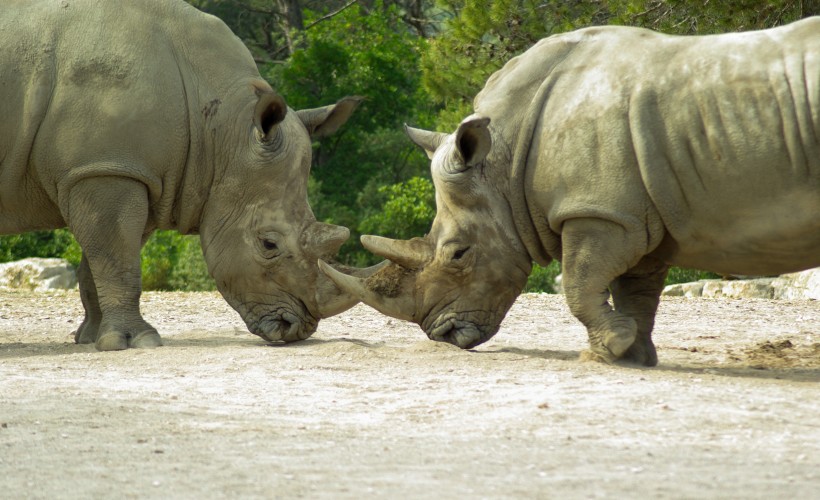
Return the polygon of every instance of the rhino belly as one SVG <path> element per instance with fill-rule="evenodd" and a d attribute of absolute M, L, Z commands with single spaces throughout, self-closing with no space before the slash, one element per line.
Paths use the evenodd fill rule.
<path fill-rule="evenodd" d="M 728 274 L 773 275 L 820 266 L 820 190 L 802 190 L 784 194 L 775 200 L 764 200 L 760 203 L 751 202 L 747 207 L 721 207 L 715 210 L 694 211 L 691 225 L 677 234 L 669 232 L 656 253 L 670 264 Z"/>

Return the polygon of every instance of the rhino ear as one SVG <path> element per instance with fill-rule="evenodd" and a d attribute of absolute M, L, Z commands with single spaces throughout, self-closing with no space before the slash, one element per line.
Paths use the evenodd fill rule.
<path fill-rule="evenodd" d="M 447 136 L 447 134 L 408 127 L 405 123 L 404 129 L 409 138 L 418 146 L 425 150 L 428 158 L 432 159 L 435 152 L 445 140 Z"/>
<path fill-rule="evenodd" d="M 320 108 L 301 110 L 295 112 L 306 128 L 309 134 L 313 138 L 318 138 L 327 136 L 333 134 L 347 121 L 358 106 L 365 98 L 356 96 L 342 98 L 334 105 L 326 106 Z"/>
<path fill-rule="evenodd" d="M 254 123 L 259 131 L 264 141 L 269 140 L 273 135 L 274 130 L 276 126 L 283 121 L 288 111 L 288 107 L 283 98 L 274 92 L 269 91 L 258 93 L 259 99 L 256 105 L 254 113 Z"/>
<path fill-rule="evenodd" d="M 491 120 L 487 117 L 483 117 L 479 115 L 472 115 L 461 122 L 456 132 L 456 138 L 455 142 L 457 150 L 461 154 L 465 167 L 472 167 L 482 162 L 490 151 L 492 143 L 491 136 L 488 127 Z"/>

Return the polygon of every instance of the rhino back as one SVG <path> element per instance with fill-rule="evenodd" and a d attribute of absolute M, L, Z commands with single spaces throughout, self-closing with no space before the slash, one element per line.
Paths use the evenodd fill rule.
<path fill-rule="evenodd" d="M 90 0 L 11 0 L 0 19 L 0 43 L 13 49 L 0 54 L 0 111 L 4 117 L 0 125 L 0 228 L 5 232 L 63 225 L 61 196 L 77 181 L 90 176 L 119 175 L 141 180 L 148 188 L 157 225 L 169 225 L 175 196 L 190 162 L 201 178 L 209 180 L 207 155 L 211 153 L 204 128 L 208 116 L 200 111 L 209 101 L 230 102 L 237 83 L 259 75 L 246 49 L 221 22 L 179 1 L 144 0 L 128 1 Z M 247 98 L 233 107 L 246 105 Z"/>
<path fill-rule="evenodd" d="M 525 196 L 538 231 L 558 236 L 562 223 L 570 217 L 606 217 L 634 231 L 645 231 L 648 253 L 664 241 L 665 257 L 679 264 L 712 269 L 740 268 L 775 272 L 817 265 L 820 231 L 820 100 L 820 19 L 814 18 L 775 30 L 703 37 L 674 37 L 634 28 L 606 27 L 582 30 L 558 37 L 573 47 L 555 59 L 541 59 L 545 51 L 535 49 L 521 57 L 532 57 L 530 68 L 545 68 L 531 85 L 544 90 L 544 103 L 506 102 L 521 115 L 538 114 L 528 147 Z M 548 234 L 542 237 L 545 247 L 558 247 Z M 485 106 L 485 112 L 506 113 Z M 495 126 L 508 129 L 507 122 Z"/>
<path fill-rule="evenodd" d="M 747 270 L 763 273 L 791 271 L 820 264 L 820 100 L 820 17 L 789 26 L 763 32 L 703 38 L 670 61 L 665 81 L 635 89 L 629 107 L 630 125 L 641 175 L 654 204 L 675 242 L 669 249 L 680 264 L 698 268 L 707 263 L 726 269 L 752 260 L 751 255 L 764 255 L 768 262 L 761 268 L 749 262 Z"/>

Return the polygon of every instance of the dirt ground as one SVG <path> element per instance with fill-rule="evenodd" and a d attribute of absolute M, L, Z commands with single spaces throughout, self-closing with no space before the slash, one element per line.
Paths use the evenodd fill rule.
<path fill-rule="evenodd" d="M 562 296 L 522 295 L 494 339 L 471 352 L 429 341 L 416 325 L 389 319 L 363 305 L 321 323 L 311 340 L 289 345 L 269 345 L 247 332 L 238 315 L 215 293 L 145 293 L 143 313 L 162 333 L 167 345 L 158 349 L 103 353 L 73 343 L 71 334 L 82 318 L 77 292 L 34 293 L 0 291 L 0 498 L 652 498 L 816 498 L 820 487 L 820 302 L 664 298 L 654 333 L 660 359 L 659 367 L 608 366 L 576 361 L 586 342 L 584 329 L 569 313 Z"/>

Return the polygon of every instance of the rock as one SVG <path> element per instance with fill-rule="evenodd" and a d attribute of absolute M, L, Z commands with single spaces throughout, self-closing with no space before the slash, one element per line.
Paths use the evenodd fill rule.
<path fill-rule="evenodd" d="M 77 285 L 77 279 L 75 270 L 66 260 L 57 258 L 29 258 L 18 261 L 0 264 L 0 287 L 25 289 L 35 291 L 41 291 L 53 289 L 74 289 Z"/>
<path fill-rule="evenodd" d="M 820 267 L 808 270 L 796 273 L 785 274 L 775 279 L 772 285 L 774 289 L 773 299 L 809 299 L 820 300 Z"/>
<path fill-rule="evenodd" d="M 663 295 L 672 296 L 699 297 L 751 298 L 797 300 L 806 299 L 820 300 L 820 267 L 804 271 L 782 275 L 778 277 L 734 280 L 701 280 L 697 282 L 669 285 L 663 290 Z"/>
<path fill-rule="evenodd" d="M 773 296 L 773 291 L 771 285 L 773 278 L 760 278 L 762 279 L 740 280 L 710 280 L 703 286 L 701 296 L 706 297 L 747 298 L 754 298 L 771 299 Z"/>
<path fill-rule="evenodd" d="M 712 281 L 710 280 L 702 280 L 697 282 L 683 283 L 666 286 L 662 295 L 672 296 L 695 297 L 700 297 L 702 293 L 706 281 Z"/>

